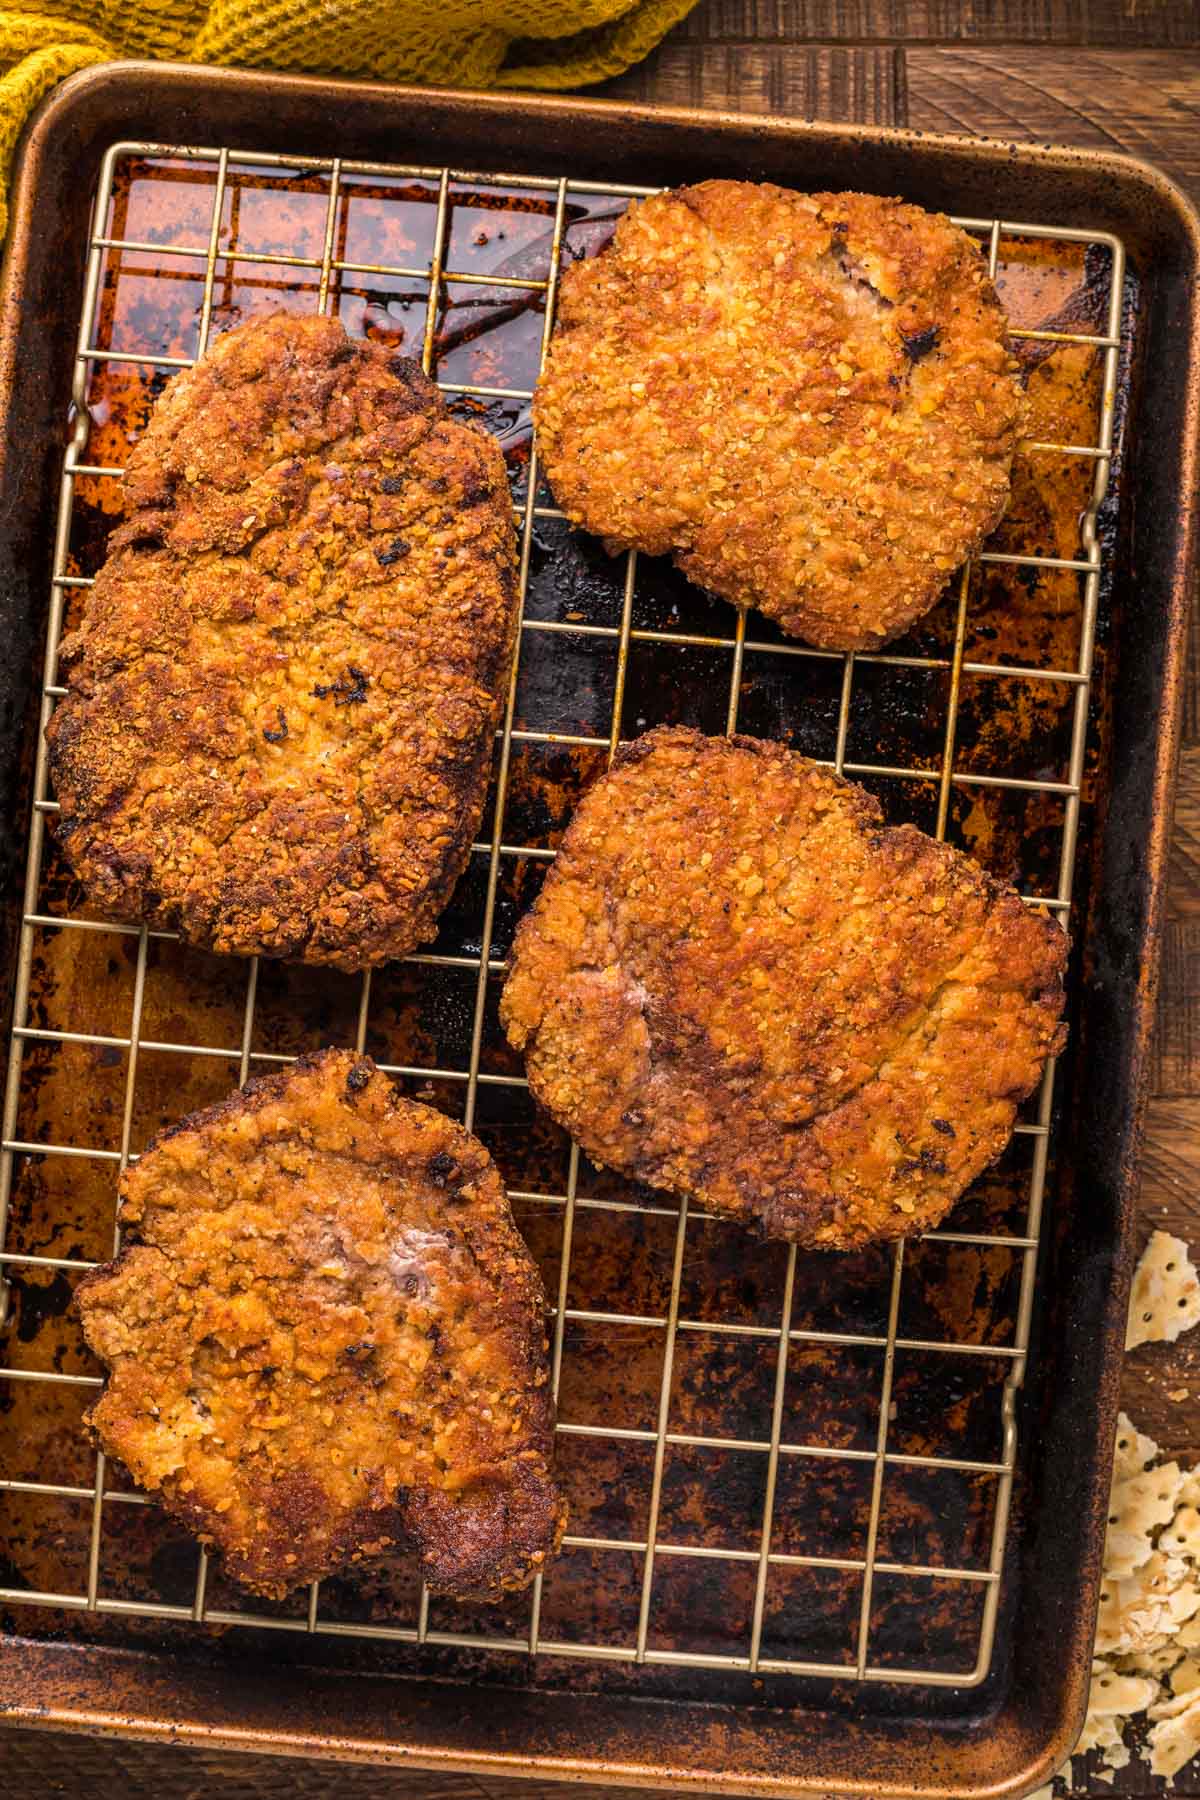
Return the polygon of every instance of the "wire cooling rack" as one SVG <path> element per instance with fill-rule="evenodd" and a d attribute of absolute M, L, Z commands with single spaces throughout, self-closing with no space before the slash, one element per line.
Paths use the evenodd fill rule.
<path fill-rule="evenodd" d="M 1055 1071 L 1049 1066 L 1035 1105 L 1016 1129 L 1030 1150 L 1021 1228 L 1013 1232 L 940 1230 L 925 1242 L 1011 1252 L 1019 1269 L 1011 1342 L 1001 1345 L 906 1335 L 902 1328 L 907 1245 L 889 1251 L 882 1284 L 883 1329 L 839 1331 L 836 1320 L 797 1322 L 797 1250 L 778 1247 L 782 1305 L 771 1324 L 688 1316 L 688 1246 L 710 1222 L 688 1204 L 585 1190 L 576 1146 L 554 1191 L 513 1188 L 514 1204 L 562 1219 L 556 1278 L 551 1280 L 553 1382 L 559 1396 L 575 1327 L 641 1327 L 660 1345 L 654 1417 L 639 1427 L 559 1418 L 560 1439 L 596 1439 L 640 1459 L 629 1481 L 645 1479 L 644 1528 L 636 1535 L 568 1535 L 565 1550 L 635 1558 L 628 1631 L 605 1638 L 583 1626 L 578 1638 L 545 1626 L 543 1589 L 554 1573 L 538 1578 L 521 1628 L 441 1629 L 422 1590 L 410 1616 L 354 1622 L 330 1616 L 316 1583 L 303 1610 L 284 1616 L 212 1604 L 209 1558 L 200 1550 L 191 1598 L 180 1605 L 105 1592 L 106 1531 L 112 1507 L 148 1506 L 145 1496 L 118 1488 L 99 1453 L 91 1485 L 0 1477 L 3 1492 L 87 1503 L 85 1575 L 74 1590 L 0 1586 L 0 1603 L 584 1659 L 955 1686 L 981 1682 L 992 1662 L 1016 1453 L 1016 1402 L 1025 1371 L 1051 1134 Z M 493 943 L 499 879 L 507 858 L 547 863 L 554 848 L 508 841 L 505 821 L 515 746 L 559 745 L 611 758 L 623 736 L 629 659 L 639 644 L 728 656 L 723 727 L 737 729 L 748 664 L 770 657 L 800 673 L 821 663 L 836 672 L 836 727 L 830 766 L 848 775 L 917 784 L 934 799 L 933 829 L 945 836 L 955 790 L 1010 789 L 1051 797 L 1057 805 L 1056 874 L 1047 892 L 1027 896 L 1066 918 L 1076 860 L 1102 555 L 1096 518 L 1110 482 L 1125 253 L 1116 237 L 1044 224 L 964 217 L 956 222 L 980 238 L 995 277 L 1006 241 L 1049 241 L 1107 255 L 1106 316 L 1099 332 L 1014 328 L 1014 338 L 1088 347 L 1102 362 L 1093 442 L 1029 442 L 1027 453 L 1090 464 L 1093 474 L 1075 556 L 986 551 L 976 564 L 1072 572 L 1082 592 L 1077 659 L 1058 668 L 972 660 L 966 653 L 971 567 L 957 577 L 955 626 L 945 655 L 833 655 L 747 629 L 746 617 L 726 608 L 727 628 L 709 634 L 637 624 L 638 555 L 625 557 L 618 617 L 608 624 L 525 615 L 499 740 L 488 835 L 472 849 L 484 878 L 477 954 L 416 954 L 413 965 L 461 970 L 473 983 L 469 1051 L 464 1068 L 383 1062 L 396 1076 L 456 1087 L 468 1129 L 487 1089 L 521 1090 L 522 1079 L 483 1066 L 490 982 L 505 966 Z M 73 434 L 64 456 L 43 682 L 42 727 L 59 697 L 57 644 L 72 592 L 91 583 L 71 565 L 72 524 L 80 479 L 120 477 L 119 464 L 88 461 L 92 375 L 99 364 L 186 368 L 207 345 L 228 248 L 221 241 L 237 170 L 298 172 L 323 207 L 323 229 L 296 254 L 277 246 L 236 251 L 238 265 L 293 271 L 305 303 L 325 311 L 354 278 L 428 290 L 421 355 L 452 401 L 525 405 L 530 388 L 448 379 L 437 358 L 438 297 L 476 287 L 535 298 L 537 367 L 550 337 L 569 210 L 576 202 L 622 204 L 653 189 L 521 176 L 120 142 L 107 153 L 97 193 L 74 380 Z M 117 1174 L 132 1158 L 139 1059 L 149 1052 L 220 1058 L 240 1080 L 287 1056 L 253 1048 L 260 965 L 247 963 L 240 1043 L 168 1043 L 142 1035 L 148 951 L 161 934 L 49 910 L 42 903 L 47 819 L 55 810 L 39 739 L 5 1108 L 0 1204 L 0 1271 L 75 1275 L 94 1263 L 2 1248 L 14 1173 L 23 1158 L 99 1158 Z M 971 1358 L 984 1352 L 1003 1364 L 999 1453 L 991 1458 L 909 1453 L 893 1444 L 897 1357 Z M 1069 755 L 1064 780 L 990 773 L 955 764 L 961 696 L 965 679 L 1059 683 L 1069 702 Z M 126 1063 L 119 1145 L 105 1149 L 18 1135 L 27 1052 L 35 1044 L 88 1046 L 123 1053 Z M 35 933 L 108 931 L 137 941 L 131 1013 L 125 1033 L 103 1034 L 30 1008 Z M 882 1550 L 885 1480 L 896 1471 L 957 1471 L 995 1483 L 987 1550 L 976 1567 Z M 571 1303 L 573 1250 L 581 1223 L 595 1213 L 661 1221 L 671 1243 L 665 1305 L 641 1314 Z M 684 1347 L 737 1339 L 763 1349 L 769 1393 L 766 1430 L 740 1439 L 673 1427 L 673 1371 Z M 870 669 L 941 672 L 948 684 L 938 752 L 922 760 L 863 762 L 849 754 L 857 684 Z M 666 1458 L 677 1452 L 740 1453 L 763 1469 L 739 1547 L 673 1541 L 664 1514 Z M 523 728 L 516 709 L 522 658 L 557 634 L 614 657 L 607 733 Z M 869 1442 L 797 1442 L 788 1436 L 790 1360 L 797 1347 L 877 1358 L 877 1419 Z M 138 256 L 189 270 L 200 295 L 192 344 L 123 350 L 97 341 L 107 271 Z M 917 1656 L 905 1667 L 873 1655 L 873 1623 L 882 1582 L 955 1585 L 979 1598 L 969 1659 L 951 1670 Z M 718 1651 L 654 1641 L 655 1585 L 681 1558 L 737 1566 L 747 1587 L 746 1629 Z M 854 1555 L 778 1549 L 780 1474 L 802 1463 L 836 1464 L 859 1476 L 861 1544 Z M 523 273 L 457 267 L 449 227 L 462 191 L 537 201 L 548 225 L 545 265 Z M 118 168 L 145 158 L 167 173 L 203 167 L 212 190 L 207 236 L 166 242 L 117 230 L 113 199 Z M 771 1651 L 772 1583 L 793 1571 L 829 1572 L 854 1584 L 854 1617 L 844 1655 L 775 1654 Z M 433 218 L 428 253 L 410 265 L 353 260 L 343 227 L 348 189 L 366 180 L 385 207 L 389 190 L 423 193 Z M 514 492 L 524 597 L 541 521 L 561 521 L 539 479 L 535 452 Z M 0 1368 L 0 1381 L 98 1388 L 97 1375 L 19 1366 Z M 373 1002 L 370 972 L 358 992 L 355 1044 L 364 1047 Z"/>

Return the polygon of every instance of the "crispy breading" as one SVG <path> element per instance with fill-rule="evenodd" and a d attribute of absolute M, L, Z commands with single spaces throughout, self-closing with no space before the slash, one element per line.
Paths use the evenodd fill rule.
<path fill-rule="evenodd" d="M 848 1248 L 932 1227 L 1008 1141 L 1017 1108 L 1061 1044 L 1066 935 L 962 854 L 908 826 L 886 828 L 874 797 L 779 743 L 672 728 L 654 731 L 627 747 L 581 802 L 536 903 L 518 928 L 500 1013 L 512 1044 L 525 1052 L 532 1093 L 595 1160 L 651 1185 L 690 1196 L 769 1235 L 816 1247 Z"/>
<path fill-rule="evenodd" d="M 861 194 L 803 194 L 769 185 L 716 179 L 632 204 L 605 251 L 566 270 L 561 284 L 556 329 L 533 407 L 540 455 L 556 500 L 571 521 L 602 537 L 609 549 L 671 553 L 688 577 L 743 607 L 758 607 L 789 633 L 830 649 L 872 649 L 897 636 L 928 609 L 1005 510 L 1022 401 L 1003 314 L 977 246 L 947 219 L 896 200 Z"/>
<path fill-rule="evenodd" d="M 503 459 L 493 439 L 453 420 L 419 366 L 376 343 L 350 340 L 336 319 L 278 314 L 234 329 L 164 391 L 126 472 L 127 521 L 115 532 L 79 629 L 64 639 L 60 658 L 69 690 L 48 727 L 60 841 L 95 906 L 107 916 L 174 929 L 206 948 L 362 968 L 400 955 L 431 936 L 478 829 L 518 616 L 515 535 Z"/>
<path fill-rule="evenodd" d="M 163 1133 L 121 1180 L 121 1219 L 134 1243 L 79 1285 L 78 1302 L 88 1342 L 109 1368 L 108 1384 L 88 1417 L 99 1444 L 222 1555 L 229 1573 L 250 1591 L 273 1596 L 398 1544 L 419 1550 L 422 1575 L 435 1591 L 489 1598 L 526 1585 L 559 1546 L 566 1510 L 552 1473 L 553 1419 L 540 1277 L 513 1222 L 500 1176 L 479 1140 L 436 1110 L 407 1100 L 368 1058 L 329 1049 L 248 1086 Z"/>

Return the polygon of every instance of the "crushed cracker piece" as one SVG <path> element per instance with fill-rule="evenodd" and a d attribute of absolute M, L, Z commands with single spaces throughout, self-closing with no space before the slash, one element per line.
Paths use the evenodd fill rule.
<path fill-rule="evenodd" d="M 1190 1556 L 1194 1561 L 1200 1561 L 1200 1513 L 1195 1506 L 1185 1505 L 1178 1508 L 1169 1526 L 1160 1536 L 1159 1543 L 1169 1554 Z"/>
<path fill-rule="evenodd" d="M 1088 1719 L 1116 1718 L 1145 1710 L 1159 1698 L 1160 1684 L 1152 1678 L 1119 1675 L 1101 1663 L 1101 1672 L 1093 1675 L 1089 1696 Z"/>
<path fill-rule="evenodd" d="M 1170 1678 L 1172 1693 L 1177 1696 L 1189 1694 L 1200 1687 L 1200 1660 L 1194 1657 L 1186 1657 L 1172 1672 Z"/>
<path fill-rule="evenodd" d="M 1200 1694 L 1188 1693 L 1151 1710 L 1150 1716 L 1155 1721 L 1149 1734 L 1150 1768 L 1153 1775 L 1170 1778 L 1178 1773 L 1200 1750 Z"/>
<path fill-rule="evenodd" d="M 1090 1779 L 1108 1782 L 1132 1760 L 1123 1732 L 1130 1723 L 1152 1720 L 1148 1741 L 1149 1766 L 1156 1775 L 1173 1776 L 1200 1751 L 1200 1653 L 1200 1599 L 1200 1466 L 1182 1472 L 1175 1462 L 1158 1463 L 1159 1448 L 1121 1413 L 1118 1424 L 1101 1601 L 1087 1717 L 1075 1754 L 1099 1751 L 1101 1766 L 1089 1770 Z M 1174 1251 L 1155 1251 L 1162 1262 L 1177 1260 Z"/>
<path fill-rule="evenodd" d="M 1159 1457 L 1159 1447 L 1150 1437 L 1139 1432 L 1125 1412 L 1118 1414 L 1118 1423 L 1114 1457 L 1114 1483 L 1121 1482 L 1144 1470 Z"/>
<path fill-rule="evenodd" d="M 1200 1592 L 1188 1583 L 1191 1573 L 1186 1560 L 1155 1550 L 1147 1561 L 1132 1575 L 1121 1580 L 1107 1579 L 1102 1583 L 1099 1627 L 1096 1642 L 1097 1654 L 1122 1654 L 1156 1647 L 1173 1631 L 1200 1610 Z"/>
<path fill-rule="evenodd" d="M 1147 1561 L 1153 1550 L 1151 1534 L 1156 1527 L 1167 1525 L 1175 1519 L 1177 1498 L 1182 1476 L 1179 1466 L 1173 1462 L 1146 1471 L 1114 1485 L 1110 1502 L 1108 1532 L 1105 1555 L 1105 1572 L 1116 1580 L 1130 1575 Z"/>
<path fill-rule="evenodd" d="M 1179 1661 L 1178 1639 L 1164 1643 L 1159 1647 L 1111 1659 L 1111 1665 L 1124 1674 L 1135 1674 L 1160 1677 L 1169 1674 Z"/>
<path fill-rule="evenodd" d="M 1089 1712 L 1083 1729 L 1075 1747 L 1075 1754 L 1084 1755 L 1098 1748 L 1108 1753 L 1123 1747 L 1121 1732 L 1125 1721 L 1119 1718 L 1094 1716 Z"/>
<path fill-rule="evenodd" d="M 1148 1342 L 1175 1342 L 1182 1334 L 1200 1322 L 1200 1276 L 1191 1262 L 1187 1246 L 1182 1240 L 1162 1231 L 1154 1231 L 1135 1272 L 1132 1288 L 1126 1338 L 1127 1351 Z"/>

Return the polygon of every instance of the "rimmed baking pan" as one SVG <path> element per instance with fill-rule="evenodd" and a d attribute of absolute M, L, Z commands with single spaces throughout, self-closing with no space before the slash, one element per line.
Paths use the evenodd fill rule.
<path fill-rule="evenodd" d="M 120 64 L 76 77 L 41 111 L 22 149 L 0 319 L 4 609 L 9 638 L 3 769 L 13 822 L 3 1260 L 9 1316 L 0 1362 L 0 1702 L 13 1721 L 181 1737 L 267 1750 L 744 1792 L 979 1797 L 1031 1789 L 1068 1750 L 1085 1702 L 1103 1528 L 1195 526 L 1197 225 L 1184 200 L 1155 172 L 1120 159 L 860 129 Z M 433 946 L 371 982 L 210 957 L 91 916 L 54 851 L 38 726 L 57 700 L 56 640 L 96 567 L 119 503 L 120 463 L 168 375 L 241 317 L 277 305 L 327 311 L 424 359 L 457 411 L 497 432 L 509 458 L 526 587 L 520 655 L 482 838 Z M 874 788 L 887 809 L 965 847 L 1071 925 L 1071 1048 L 1023 1116 L 1011 1148 L 939 1231 L 896 1249 L 845 1259 L 788 1254 L 595 1171 L 534 1111 L 493 1009 L 513 921 L 534 892 L 580 789 L 623 738 L 671 719 L 782 737 Z M 74 1280 L 111 1247 L 114 1174 L 161 1123 L 319 1040 L 362 1044 L 403 1082 L 474 1126 L 497 1156 L 550 1292 L 563 1469 L 574 1507 L 567 1552 L 537 1590 L 495 1611 L 430 1602 L 403 1564 L 255 1609 L 83 1439 L 79 1415 L 98 1382 L 69 1310 Z M 737 616 L 650 558 L 615 562 L 564 526 L 532 458 L 528 408 L 564 259 L 594 253 L 636 193 L 714 174 L 890 192 L 949 212 L 978 237 L 1008 306 L 1031 400 L 1009 517 L 928 620 L 881 656 L 821 656 Z"/>

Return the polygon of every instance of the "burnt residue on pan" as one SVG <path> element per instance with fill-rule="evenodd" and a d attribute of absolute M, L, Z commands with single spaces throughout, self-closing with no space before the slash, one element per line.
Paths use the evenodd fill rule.
<path fill-rule="evenodd" d="M 560 1416 L 585 1430 L 560 1440 L 574 1535 L 622 1547 L 568 1550 L 546 1579 L 539 1614 L 542 1636 L 617 1647 L 637 1641 L 664 1351 L 678 1228 L 675 1203 L 580 1161 L 566 1304 L 571 1314 L 622 1313 L 627 1325 L 570 1316 L 564 1330 Z M 753 1620 L 757 1561 L 686 1555 L 688 1549 L 758 1553 L 766 1494 L 769 1439 L 786 1253 L 719 1221 L 691 1220 L 686 1235 L 656 1538 L 684 1554 L 657 1554 L 646 1638 L 651 1650 L 685 1655 L 743 1654 Z M 437 184 L 344 174 L 330 300 L 348 327 L 420 357 L 428 339 L 441 380 L 502 392 L 449 395 L 454 408 L 500 437 L 523 503 L 530 442 L 529 402 L 507 393 L 532 386 L 544 322 L 543 290 L 554 237 L 555 193 L 451 186 L 444 244 L 447 279 L 427 329 Z M 900 1336 L 975 1351 L 898 1354 L 878 1525 L 880 1560 L 931 1569 L 986 1567 L 998 1480 L 985 1469 L 928 1470 L 921 1457 L 987 1465 L 1000 1459 L 1000 1397 L 1015 1326 L 1021 1255 L 1004 1247 L 925 1242 L 906 1253 Z M 890 1250 L 797 1259 L 771 1551 L 853 1565 L 865 1554 L 892 1265 Z M 526 633 L 517 693 L 517 727 L 602 741 L 513 744 L 504 843 L 553 851 L 580 793 L 605 765 L 618 672 L 616 639 L 624 598 L 624 562 L 540 512 L 533 521 L 527 617 L 568 630 Z M 969 670 L 973 664 L 1074 671 L 1080 654 L 1084 578 L 1076 570 L 987 564 L 973 572 L 952 744 L 957 773 L 1065 783 L 1076 684 Z M 120 1147 L 137 956 L 137 937 L 43 927 L 35 935 L 31 1024 L 116 1040 L 26 1044 L 20 1139 L 109 1150 Z M 108 252 L 97 337 L 103 349 L 189 357 L 195 349 L 204 283 L 206 242 L 214 167 L 132 159 L 120 165 L 108 233 L 157 247 Z M 248 967 L 156 938 L 148 944 L 131 1145 L 228 1091 L 238 1078 Z M 857 661 L 845 761 L 911 771 L 865 778 L 890 817 L 933 829 L 946 737 L 958 600 L 953 592 L 882 660 Z M 662 561 L 639 558 L 632 610 L 635 635 L 625 672 L 622 737 L 670 719 L 725 729 L 735 614 Z M 212 293 L 215 332 L 264 309 L 315 305 L 327 210 L 326 177 L 249 165 L 231 169 Z M 273 1657 L 472 1673 L 492 1681 L 792 1702 L 808 1690 L 799 1678 L 544 1657 L 532 1666 L 507 1654 L 271 1634 Z M 486 994 L 476 1125 L 516 1194 L 515 1210 L 553 1298 L 558 1292 L 571 1146 L 532 1105 L 496 1020 L 497 973 Z M 474 971 L 453 964 L 392 966 L 374 975 L 365 1049 L 404 1070 L 407 1090 L 461 1117 L 477 996 Z M 19 1158 L 7 1246 L 12 1252 L 93 1261 L 112 1253 L 115 1173 L 112 1162 L 32 1154 Z M 832 759 L 844 676 L 840 657 L 773 653 L 785 640 L 754 616 L 747 627 L 738 727 Z M 953 786 L 948 837 L 1029 894 L 1057 891 L 1064 797 L 1019 787 Z M 975 1663 L 984 1585 L 880 1575 L 872 1597 L 871 1660 L 965 1672 Z M 773 1566 L 764 1599 L 763 1655 L 851 1667 L 857 1650 L 861 1572 L 799 1563 Z M 1104 332 L 1108 254 L 1059 241 L 1004 239 L 998 281 L 1014 320 L 1041 331 Z M 96 1460 L 80 1426 L 90 1389 L 17 1381 L 0 1384 L 0 1464 L 8 1477 L 92 1490 Z M 191 1606 L 197 1550 L 157 1509 L 122 1501 L 126 1478 L 109 1470 L 99 1592 L 114 1599 Z M 259 1060 L 355 1039 L 360 986 L 335 972 L 262 963 L 250 1051 Z M 86 1588 L 91 1500 L 0 1495 L 0 1585 L 78 1593 Z M 1011 508 L 988 548 L 1075 560 L 1094 462 L 1028 449 L 1017 458 Z M 1029 439 L 1094 443 L 1103 349 L 1017 338 L 1030 401 Z M 4 1357 L 15 1367 L 95 1375 L 70 1305 L 74 1276 L 17 1267 Z M 90 464 L 121 467 L 170 371 L 97 358 L 90 390 Z M 323 1584 L 321 1618 L 357 1624 L 413 1624 L 419 1599 L 413 1565 L 401 1559 Z M 1034 1140 L 1018 1135 L 949 1222 L 961 1233 L 1022 1233 Z M 212 1654 L 226 1630 L 19 1608 L 11 1629 L 129 1642 L 167 1631 Z M 77 481 L 71 568 L 94 573 L 121 502 L 117 479 L 89 475 Z M 444 917 L 434 949 L 447 958 L 479 957 L 488 859 L 476 855 Z M 522 854 L 502 858 L 489 954 L 501 960 L 547 864 Z M 528 1596 L 491 1610 L 433 1602 L 432 1629 L 525 1637 Z M 595 254 L 623 204 L 598 194 L 568 201 L 564 255 Z M 48 916 L 88 916 L 83 898 L 52 845 L 38 906 Z M 1085 774 L 1080 870 L 1107 744 L 1093 731 Z M 213 1567 L 208 1606 L 246 1608 Z M 1097 655 L 1097 693 L 1105 694 L 1105 609 Z M 849 1691 L 823 1685 L 825 1703 L 850 1705 Z M 304 1594 L 276 1609 L 302 1620 Z"/>

